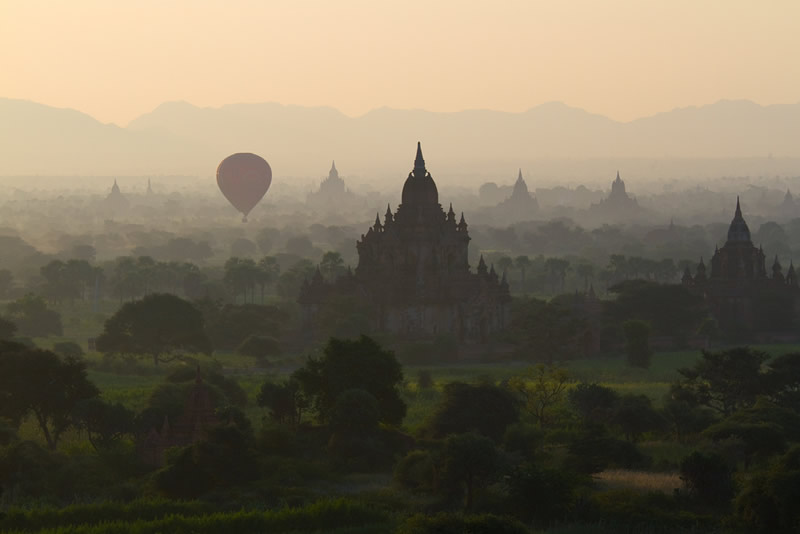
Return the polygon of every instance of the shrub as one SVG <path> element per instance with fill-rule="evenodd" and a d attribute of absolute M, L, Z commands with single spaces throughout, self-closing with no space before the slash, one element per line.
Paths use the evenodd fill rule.
<path fill-rule="evenodd" d="M 680 466 L 680 477 L 690 495 L 694 496 L 702 503 L 714 505 L 722 505 L 728 503 L 734 494 L 734 486 L 732 478 L 732 470 L 722 457 L 714 453 L 706 454 L 696 451 L 682 460 Z"/>
<path fill-rule="evenodd" d="M 420 491 L 434 491 L 436 484 L 436 467 L 433 456 L 429 451 L 416 450 L 410 452 L 397 463 L 394 472 L 394 480 L 402 486 L 408 489 Z"/>
<path fill-rule="evenodd" d="M 430 371 L 424 369 L 419 371 L 418 378 L 418 385 L 421 390 L 425 390 L 433 388 L 435 384 Z"/>
<path fill-rule="evenodd" d="M 575 502 L 575 490 L 577 486 L 577 478 L 567 472 L 553 469 L 544 469 L 529 464 L 518 467 L 507 479 L 508 493 L 507 505 L 509 513 L 527 522 L 535 521 L 540 524 L 548 524 L 552 522 L 565 519 L 570 512 Z"/>
<path fill-rule="evenodd" d="M 488 437 L 497 442 L 501 440 L 507 427 L 518 420 L 519 416 L 518 402 L 509 392 L 499 387 L 487 384 L 475 385 L 453 382 L 445 386 L 442 399 L 425 425 L 425 433 L 434 438 L 441 438 L 452 434 L 475 432 Z"/>

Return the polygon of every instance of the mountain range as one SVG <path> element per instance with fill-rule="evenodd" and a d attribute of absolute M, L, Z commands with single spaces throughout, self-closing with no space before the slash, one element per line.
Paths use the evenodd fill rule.
<path fill-rule="evenodd" d="M 288 106 L 273 103 L 235 104 L 206 109 L 183 102 L 167 102 L 123 127 L 100 122 L 83 113 L 20 100 L 0 99 L 0 176 L 39 175 L 213 175 L 220 160 L 234 152 L 256 152 L 269 161 L 276 176 L 306 178 L 323 176 L 334 159 L 343 175 L 359 176 L 362 181 L 396 179 L 411 171 L 416 142 L 421 140 L 428 167 L 435 177 L 452 181 L 463 175 L 469 180 L 513 176 L 517 168 L 558 174 L 560 166 L 577 176 L 595 167 L 590 162 L 605 162 L 593 172 L 607 177 L 616 163 L 635 162 L 636 173 L 656 176 L 674 167 L 691 174 L 691 163 L 670 166 L 669 162 L 703 162 L 702 172 L 732 172 L 741 167 L 729 162 L 784 160 L 792 161 L 781 169 L 800 175 L 800 104 L 762 106 L 749 101 L 722 101 L 706 106 L 677 109 L 628 122 L 620 122 L 560 103 L 547 103 L 520 113 L 474 110 L 448 113 L 380 108 L 353 119 L 332 108 Z M 719 161 L 719 171 L 710 171 L 708 161 Z M 776 172 L 764 163 L 764 173 Z M 759 172 L 760 164 L 746 172 Z"/>

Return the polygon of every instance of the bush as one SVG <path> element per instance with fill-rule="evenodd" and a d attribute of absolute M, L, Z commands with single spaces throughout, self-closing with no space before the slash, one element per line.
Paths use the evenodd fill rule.
<path fill-rule="evenodd" d="M 651 459 L 640 452 L 633 443 L 615 439 L 605 435 L 603 428 L 587 428 L 569 446 L 565 466 L 577 472 L 585 474 L 597 473 L 609 468 L 641 469 L 650 466 Z"/>
<path fill-rule="evenodd" d="M 800 525 L 800 474 L 800 446 L 796 445 L 778 459 L 770 469 L 757 474 L 747 481 L 743 490 L 735 499 L 735 514 L 737 519 L 747 531 L 760 533 L 787 532 L 797 532 Z"/>
<path fill-rule="evenodd" d="M 418 385 L 420 390 L 425 390 L 433 388 L 435 384 L 430 371 L 424 369 L 419 371 L 418 376 Z"/>
<path fill-rule="evenodd" d="M 453 382 L 444 387 L 442 399 L 426 423 L 424 432 L 431 437 L 442 438 L 449 435 L 470 432 L 476 432 L 498 442 L 502 439 L 507 427 L 519 419 L 519 408 L 517 400 L 507 391 L 499 387 L 488 384 L 475 385 Z"/>
<path fill-rule="evenodd" d="M 436 483 L 436 467 L 433 455 L 428 451 L 416 450 L 410 452 L 397 463 L 394 472 L 394 480 L 403 487 L 411 490 L 420 491 L 434 491 Z"/>
<path fill-rule="evenodd" d="M 696 451 L 681 461 L 680 468 L 680 477 L 683 482 L 688 493 L 703 503 L 717 506 L 727 504 L 734 495 L 734 486 L 732 478 L 732 469 L 722 457 L 714 453 L 706 454 Z"/>
<path fill-rule="evenodd" d="M 78 534 L 105 534 L 110 532 L 132 534 L 152 534 L 166 532 L 177 534 L 215 534 L 221 532 L 234 532 L 242 534 L 253 534 L 267 532 L 333 532 L 363 533 L 372 532 L 389 532 L 392 528 L 391 521 L 386 513 L 372 506 L 342 499 L 320 501 L 300 508 L 285 508 L 280 510 L 262 511 L 213 512 L 204 503 L 163 501 L 139 502 L 128 505 L 112 503 L 100 505 L 72 506 L 60 511 L 48 512 L 48 518 L 51 522 L 55 516 L 58 522 L 51 528 Z M 32 511 L 30 524 L 37 524 L 36 511 Z M 80 517 L 76 517 L 72 509 L 80 513 Z M 15 513 L 14 518 L 20 517 Z"/>
<path fill-rule="evenodd" d="M 521 423 L 517 423 L 507 427 L 503 440 L 503 448 L 510 453 L 517 453 L 530 460 L 534 458 L 535 452 L 543 441 L 544 437 L 542 431 L 533 425 Z"/>
<path fill-rule="evenodd" d="M 575 501 L 575 492 L 578 480 L 575 476 L 560 470 L 540 468 L 529 464 L 518 467 L 507 479 L 508 493 L 507 505 L 509 513 L 527 522 L 533 521 L 543 525 L 565 519 L 571 511 Z"/>

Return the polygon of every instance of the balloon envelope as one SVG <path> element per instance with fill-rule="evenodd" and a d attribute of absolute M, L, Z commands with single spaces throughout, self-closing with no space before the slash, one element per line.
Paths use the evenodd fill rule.
<path fill-rule="evenodd" d="M 244 221 L 249 213 L 258 203 L 270 187 L 272 178 L 272 172 L 268 163 L 260 156 L 250 153 L 236 153 L 224 159 L 217 168 L 217 183 L 222 193 L 234 207 L 244 215 Z"/>

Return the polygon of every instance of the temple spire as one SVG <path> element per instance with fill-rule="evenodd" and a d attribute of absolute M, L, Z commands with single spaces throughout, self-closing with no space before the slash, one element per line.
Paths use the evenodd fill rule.
<path fill-rule="evenodd" d="M 743 218 L 740 205 L 740 200 L 738 194 L 737 196 L 737 203 L 735 213 L 735 218 Z"/>
<path fill-rule="evenodd" d="M 424 176 L 426 172 L 425 162 L 422 153 L 421 147 L 421 143 L 418 142 L 417 150 L 414 165 L 414 174 L 420 176 Z"/>
<path fill-rule="evenodd" d="M 521 168 L 519 168 L 518 176 L 517 181 L 522 181 L 523 179 L 521 171 Z"/>

